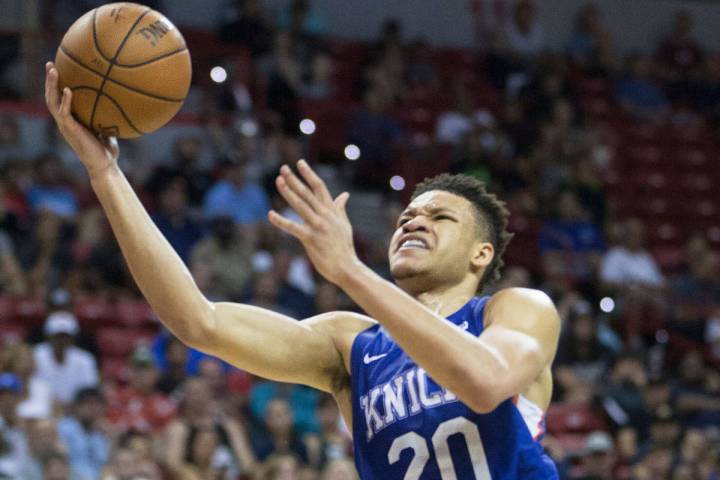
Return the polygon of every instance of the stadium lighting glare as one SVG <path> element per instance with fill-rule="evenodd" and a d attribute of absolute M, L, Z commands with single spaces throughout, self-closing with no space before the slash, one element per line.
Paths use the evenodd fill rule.
<path fill-rule="evenodd" d="M 316 124 L 312 119 L 306 118 L 301 120 L 299 124 L 299 128 L 302 133 L 306 135 L 312 135 L 316 130 Z"/>
<path fill-rule="evenodd" d="M 395 175 L 393 176 L 392 176 L 389 182 L 392 189 L 396 191 L 400 191 L 404 189 L 406 185 L 406 183 L 403 177 L 399 175 Z"/>
<path fill-rule="evenodd" d="M 612 298 L 608 297 L 603 297 L 600 301 L 599 305 L 601 310 L 606 313 L 611 313 L 615 308 L 615 302 Z"/>
<path fill-rule="evenodd" d="M 247 137 L 255 137 L 258 133 L 258 125 L 254 120 L 246 119 L 241 122 L 239 127 L 242 134 Z"/>
<path fill-rule="evenodd" d="M 216 83 L 222 83 L 226 81 L 228 76 L 226 70 L 220 66 L 216 66 L 211 69 L 210 74 L 211 79 Z"/>
<path fill-rule="evenodd" d="M 345 147 L 344 151 L 345 157 L 349 160 L 354 161 L 358 159 L 359 159 L 361 153 L 359 147 L 353 144 L 350 144 Z"/>

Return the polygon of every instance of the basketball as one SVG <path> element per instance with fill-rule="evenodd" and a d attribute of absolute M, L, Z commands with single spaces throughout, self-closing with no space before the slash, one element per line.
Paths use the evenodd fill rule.
<path fill-rule="evenodd" d="M 189 52 L 180 31 L 162 14 L 145 6 L 133 3 L 111 3 L 89 11 L 77 20 L 65 34 L 58 49 L 55 62 L 59 75 L 59 88 L 69 87 L 73 91 L 72 110 L 76 118 L 87 127 L 106 136 L 133 138 L 153 131 L 165 125 L 180 109 L 188 93 L 192 71 Z"/>

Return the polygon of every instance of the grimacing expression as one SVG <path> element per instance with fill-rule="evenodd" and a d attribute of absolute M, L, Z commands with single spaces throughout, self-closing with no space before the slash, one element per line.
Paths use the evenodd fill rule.
<path fill-rule="evenodd" d="M 424 193 L 413 199 L 400 216 L 389 246 L 389 260 L 391 272 L 397 282 L 415 277 L 431 275 L 431 281 L 438 284 L 459 282 L 474 268 L 471 261 L 481 250 L 485 252 L 480 263 L 486 267 L 492 259 L 492 245 L 478 237 L 478 221 L 472 203 L 465 198 L 443 190 L 433 190 Z"/>

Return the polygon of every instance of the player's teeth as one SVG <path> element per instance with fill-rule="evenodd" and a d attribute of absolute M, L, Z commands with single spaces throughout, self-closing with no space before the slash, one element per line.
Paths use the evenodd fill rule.
<path fill-rule="evenodd" d="M 425 248 L 425 243 L 419 240 L 408 240 L 404 242 L 403 241 L 402 247 L 412 247 Z"/>

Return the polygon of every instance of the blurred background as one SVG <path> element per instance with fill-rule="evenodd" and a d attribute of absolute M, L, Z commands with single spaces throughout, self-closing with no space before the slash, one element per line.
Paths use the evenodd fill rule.
<path fill-rule="evenodd" d="M 538 287 L 552 296 L 562 316 L 563 333 L 554 367 L 555 391 L 546 419 L 545 447 L 558 464 L 563 479 L 720 479 L 720 213 L 718 147 L 720 143 L 720 4 L 711 1 L 649 0 L 471 0 L 398 2 L 309 0 L 160 0 L 146 3 L 166 14 L 184 33 L 193 59 L 194 83 L 181 114 L 161 131 L 121 144 L 121 165 L 154 219 L 210 299 L 247 302 L 301 318 L 337 309 L 357 309 L 349 299 L 313 271 L 297 242 L 272 229 L 264 219 L 268 208 L 287 209 L 271 182 L 280 164 L 308 158 L 335 191 L 351 190 L 349 207 L 360 255 L 375 270 L 388 277 L 386 248 L 395 220 L 418 180 L 444 171 L 468 173 L 485 181 L 510 207 L 512 240 L 502 280 L 487 293 L 510 286 Z M 81 166 L 51 123 L 41 99 L 45 60 L 52 59 L 63 33 L 78 16 L 104 2 L 89 0 L 0 0 L 0 478 L 29 480 L 152 479 L 354 479 L 351 444 L 331 397 L 308 388 L 264 381 L 182 345 L 163 329 L 136 289 Z"/>

